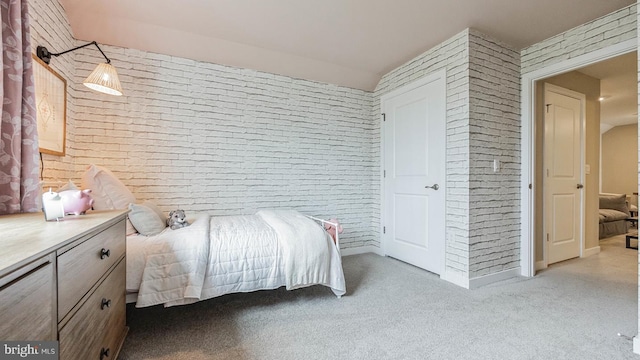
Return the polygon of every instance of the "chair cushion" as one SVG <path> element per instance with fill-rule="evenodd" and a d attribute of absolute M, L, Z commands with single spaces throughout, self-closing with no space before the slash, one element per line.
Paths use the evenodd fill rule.
<path fill-rule="evenodd" d="M 599 218 L 600 223 L 616 221 L 623 220 L 627 219 L 629 216 L 628 214 L 616 210 L 608 209 L 600 209 L 599 212 Z"/>
<path fill-rule="evenodd" d="M 599 194 L 599 209 L 610 209 L 619 211 L 626 214 L 628 218 L 630 215 L 629 209 L 626 202 L 626 194 Z"/>

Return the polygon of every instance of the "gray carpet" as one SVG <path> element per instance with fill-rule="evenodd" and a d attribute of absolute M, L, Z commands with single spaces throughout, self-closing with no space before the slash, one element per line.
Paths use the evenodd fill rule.
<path fill-rule="evenodd" d="M 624 248 L 624 236 L 601 241 L 602 253 L 588 258 L 570 260 L 553 266 L 531 279 L 517 278 L 470 291 L 446 283 L 434 275 L 396 260 L 371 254 L 350 256 L 343 259 L 348 292 L 342 299 L 335 298 L 329 289 L 319 286 L 288 292 L 282 289 L 224 296 L 190 305 L 170 308 L 156 307 L 137 309 L 129 304 L 127 318 L 130 330 L 119 360 L 210 359 L 475 359 L 640 359 L 632 351 L 632 341 L 616 334 L 636 335 L 638 320 L 637 251 Z"/>

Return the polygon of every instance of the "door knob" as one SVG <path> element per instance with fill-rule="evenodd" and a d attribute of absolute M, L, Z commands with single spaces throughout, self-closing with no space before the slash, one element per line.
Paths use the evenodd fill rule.
<path fill-rule="evenodd" d="M 582 189 L 584 187 L 583 184 L 577 184 L 577 189 Z"/>
<path fill-rule="evenodd" d="M 437 191 L 439 189 L 439 185 L 437 184 L 435 184 L 431 186 L 425 186 L 425 188 L 430 188 Z"/>

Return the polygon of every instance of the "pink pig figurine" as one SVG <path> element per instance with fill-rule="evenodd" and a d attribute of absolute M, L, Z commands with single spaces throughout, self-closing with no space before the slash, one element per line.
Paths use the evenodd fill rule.
<path fill-rule="evenodd" d="M 89 194 L 90 194 L 91 190 L 87 189 L 85 190 L 66 190 L 59 193 L 59 194 L 62 199 L 63 209 L 65 214 L 72 214 L 77 215 L 84 214 L 86 210 L 91 209 L 94 201 Z"/>

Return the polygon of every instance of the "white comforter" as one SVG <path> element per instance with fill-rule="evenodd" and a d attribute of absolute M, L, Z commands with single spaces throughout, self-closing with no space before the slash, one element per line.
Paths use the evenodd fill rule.
<path fill-rule="evenodd" d="M 340 256 L 330 237 L 318 224 L 295 211 L 261 211 L 254 215 L 244 216 L 212 217 L 203 214 L 190 219 L 191 226 L 176 230 L 167 229 L 154 237 L 128 236 L 127 251 L 127 291 L 138 292 L 136 307 L 141 307 L 162 304 L 169 306 L 189 303 L 235 292 L 247 292 L 266 289 L 273 289 L 283 286 L 292 289 L 318 284 L 330 287 L 337 296 L 343 295 L 346 290 Z"/>

